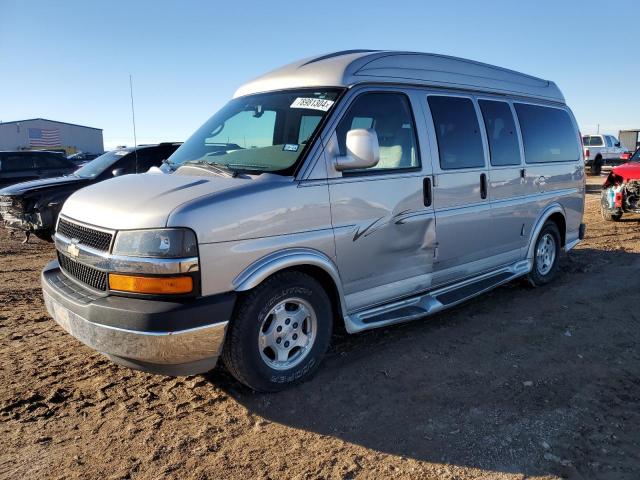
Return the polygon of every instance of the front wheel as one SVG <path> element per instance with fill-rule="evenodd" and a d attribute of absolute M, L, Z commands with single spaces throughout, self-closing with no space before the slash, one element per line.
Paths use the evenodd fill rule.
<path fill-rule="evenodd" d="M 329 298 L 323 288 L 313 277 L 300 272 L 290 271 L 276 274 L 249 292 L 241 298 L 228 330 L 222 357 L 227 368 L 238 381 L 257 391 L 279 391 L 309 378 L 318 367 L 329 345 L 332 329 L 332 310 Z"/>
<path fill-rule="evenodd" d="M 535 287 L 544 285 L 552 281 L 557 272 L 561 245 L 561 239 L 559 231 L 556 224 L 551 221 L 547 221 L 543 227 L 536 241 L 534 252 L 533 268 L 528 277 L 529 282 Z"/>

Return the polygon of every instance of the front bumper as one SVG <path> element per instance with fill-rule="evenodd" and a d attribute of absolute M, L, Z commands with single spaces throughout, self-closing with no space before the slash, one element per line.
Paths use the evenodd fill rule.
<path fill-rule="evenodd" d="M 205 372 L 214 368 L 221 353 L 227 327 L 235 302 L 235 294 L 231 293 L 179 302 L 172 302 L 102 295 L 77 284 L 62 273 L 56 260 L 46 266 L 41 277 L 44 300 L 48 312 L 63 329 L 88 346 L 106 355 L 117 363 L 136 369 L 168 375 L 191 375 Z"/>

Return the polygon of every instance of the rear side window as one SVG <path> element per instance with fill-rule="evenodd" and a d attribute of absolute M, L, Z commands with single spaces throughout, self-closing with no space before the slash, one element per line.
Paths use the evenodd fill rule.
<path fill-rule="evenodd" d="M 573 161 L 577 161 L 580 157 L 578 144 L 575 131 L 568 113 L 561 109 L 534 105 L 515 103 L 515 107 L 522 132 L 526 164 L 539 163 Z"/>
<path fill-rule="evenodd" d="M 521 163 L 520 152 L 515 123 L 509 104 L 505 102 L 498 101 L 480 100 L 479 105 L 481 110 L 489 144 L 491 165 L 495 166 L 514 165 L 518 165 Z"/>
<path fill-rule="evenodd" d="M 452 169 L 484 167 L 484 152 L 476 112 L 471 99 L 459 97 L 435 96 L 429 96 L 428 101 L 435 127 L 439 153 L 440 168 L 447 170 Z"/>

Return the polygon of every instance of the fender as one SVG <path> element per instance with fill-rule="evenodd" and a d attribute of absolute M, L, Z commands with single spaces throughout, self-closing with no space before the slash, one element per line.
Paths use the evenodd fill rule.
<path fill-rule="evenodd" d="M 555 202 L 546 207 L 539 216 L 529 237 L 526 259 L 533 260 L 534 254 L 535 242 L 546 221 L 547 221 L 552 214 L 559 213 L 566 219 L 565 211 L 559 203 Z"/>
<path fill-rule="evenodd" d="M 337 268 L 334 262 L 325 254 L 317 250 L 305 248 L 291 248 L 278 251 L 267 255 L 256 261 L 246 268 L 234 279 L 233 284 L 234 290 L 239 292 L 248 290 L 254 288 L 268 277 L 277 272 L 287 268 L 298 266 L 313 266 L 318 267 L 329 274 L 337 290 L 340 301 L 340 305 L 344 318 L 348 318 L 340 276 Z"/>

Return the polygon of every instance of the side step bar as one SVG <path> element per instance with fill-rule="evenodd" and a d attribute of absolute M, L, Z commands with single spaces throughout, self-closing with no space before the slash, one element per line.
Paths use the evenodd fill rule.
<path fill-rule="evenodd" d="M 392 302 L 353 313 L 346 320 L 347 330 L 352 333 L 398 323 L 405 322 L 424 317 L 455 305 L 528 273 L 532 267 L 532 261 L 524 260 L 507 267 L 481 275 L 477 277 L 446 286 L 405 299 Z"/>

